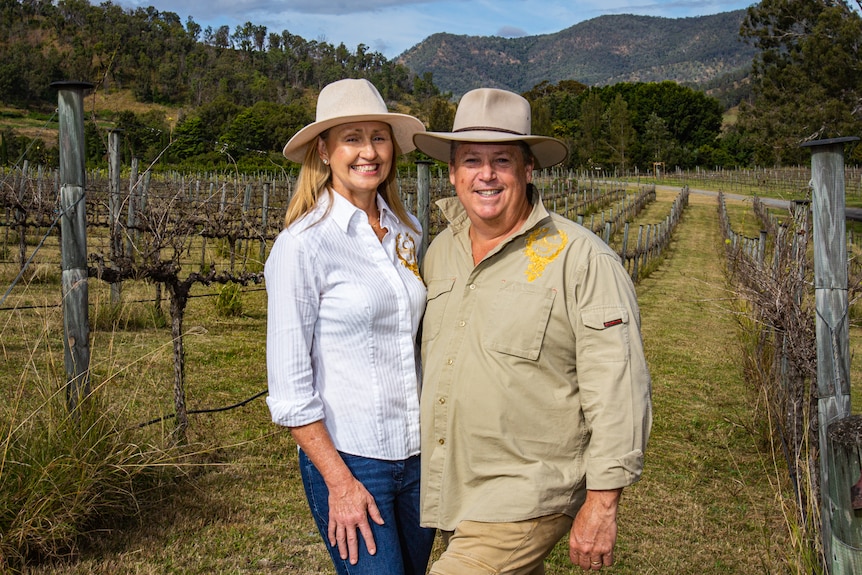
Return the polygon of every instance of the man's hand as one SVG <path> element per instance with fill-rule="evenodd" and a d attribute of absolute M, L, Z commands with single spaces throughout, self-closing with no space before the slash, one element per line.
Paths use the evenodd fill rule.
<path fill-rule="evenodd" d="M 584 570 L 598 570 L 605 566 L 610 566 L 614 563 L 613 552 L 617 534 L 617 526 L 616 521 L 617 509 L 622 489 L 602 491 L 588 490 L 586 500 L 574 520 L 570 534 L 569 544 L 570 548 L 570 560 Z"/>

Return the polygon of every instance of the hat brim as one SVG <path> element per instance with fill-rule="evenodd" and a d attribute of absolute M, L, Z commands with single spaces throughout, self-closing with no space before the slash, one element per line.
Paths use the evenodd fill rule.
<path fill-rule="evenodd" d="M 414 143 L 418 149 L 432 158 L 449 163 L 451 144 L 455 142 L 484 143 L 496 143 L 523 142 L 528 145 L 536 161 L 535 167 L 539 169 L 548 168 L 565 160 L 568 155 L 568 148 L 564 143 L 552 137 L 533 135 L 519 135 L 494 131 L 473 130 L 462 132 L 429 132 L 417 133 L 413 138 Z"/>
<path fill-rule="evenodd" d="M 394 139 L 403 154 L 409 152 L 416 148 L 413 138 L 415 134 L 425 131 L 425 126 L 421 121 L 410 115 L 395 113 L 386 113 L 384 114 L 371 114 L 351 116 L 344 116 L 312 123 L 299 130 L 288 142 L 283 149 L 283 155 L 292 162 L 300 163 L 304 161 L 308 144 L 315 140 L 321 133 L 337 125 L 356 122 L 377 121 L 387 123 L 391 127 Z"/>

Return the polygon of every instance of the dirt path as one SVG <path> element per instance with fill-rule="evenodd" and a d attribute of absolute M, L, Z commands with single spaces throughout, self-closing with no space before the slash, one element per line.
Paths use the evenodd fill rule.
<path fill-rule="evenodd" d="M 693 194 L 675 235 L 669 256 L 658 270 L 638 286 L 644 338 L 652 375 L 655 419 L 643 481 L 625 492 L 620 515 L 618 562 L 612 573 L 651 573 L 700 574 L 777 572 L 775 544 L 781 542 L 782 527 L 769 485 L 771 463 L 768 454 L 759 455 L 757 450 L 767 448 L 755 440 L 756 393 L 746 388 L 737 343 L 732 294 L 725 289 L 722 242 L 719 231 L 716 200 L 709 195 Z M 556 573 L 571 573 L 560 567 Z"/>

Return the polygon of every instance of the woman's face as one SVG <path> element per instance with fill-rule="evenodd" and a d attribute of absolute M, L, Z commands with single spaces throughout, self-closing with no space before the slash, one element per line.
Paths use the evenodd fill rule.
<path fill-rule="evenodd" d="M 332 183 L 334 190 L 349 199 L 354 195 L 370 192 L 376 193 L 378 186 L 385 181 L 392 167 L 394 152 L 394 146 L 390 126 L 384 122 L 368 121 L 342 124 L 329 129 L 325 138 L 318 139 L 318 151 L 322 159 L 328 160 L 332 174 Z"/>

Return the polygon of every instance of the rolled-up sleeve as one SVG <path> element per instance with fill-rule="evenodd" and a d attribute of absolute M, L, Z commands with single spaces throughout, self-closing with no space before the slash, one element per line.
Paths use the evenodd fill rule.
<path fill-rule="evenodd" d="M 643 469 L 645 451 L 652 423 L 651 400 L 651 383 L 640 331 L 639 311 L 633 287 L 627 273 L 612 254 L 601 253 L 591 257 L 576 285 L 575 308 L 571 310 L 576 334 L 578 383 L 584 415 L 589 431 L 589 444 L 585 454 L 586 480 L 587 489 L 596 490 L 616 489 L 630 485 L 639 479 Z"/>
<path fill-rule="evenodd" d="M 324 419 L 324 405 L 314 384 L 311 354 L 316 319 L 318 314 L 320 288 L 311 256 L 300 242 L 286 230 L 277 237 L 265 266 L 265 276 L 268 301 L 268 311 L 266 347 L 268 386 L 267 403 L 274 423 L 290 427 L 305 425 Z"/>

